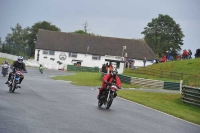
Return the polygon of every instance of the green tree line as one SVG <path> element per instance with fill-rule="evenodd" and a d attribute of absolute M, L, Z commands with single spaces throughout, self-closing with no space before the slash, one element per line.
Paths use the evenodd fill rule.
<path fill-rule="evenodd" d="M 166 54 L 166 50 L 170 52 L 171 56 L 176 57 L 178 53 L 179 53 L 181 49 L 181 45 L 183 45 L 183 39 L 184 35 L 181 28 L 180 29 L 180 25 L 175 22 L 169 15 L 164 15 L 160 14 L 159 13 L 158 18 L 153 18 L 151 22 L 150 21 L 141 33 L 145 36 L 141 40 L 146 42 L 158 57 L 160 57 Z M 37 40 L 37 37 L 38 29 L 50 30 L 55 31 L 61 31 L 61 29 L 51 23 L 46 21 L 41 21 L 43 22 L 38 22 L 34 24 L 30 27 L 22 28 L 22 26 L 18 23 L 13 29 L 11 26 L 11 33 L 7 34 L 7 35 L 4 42 L 2 42 L 0 37 L 0 51 L 6 53 L 17 55 L 27 56 L 27 58 L 34 57 L 35 51 L 35 44 Z M 85 34 L 97 36 L 101 36 L 100 35 L 96 35 L 93 33 L 88 33 L 89 30 L 87 20 L 83 25 L 83 30 L 77 30 L 72 33 Z"/>
<path fill-rule="evenodd" d="M 41 29 L 55 31 L 61 31 L 61 29 L 47 21 L 41 21 L 43 22 L 38 22 L 33 25 L 34 26 L 23 28 L 18 22 L 15 27 L 11 27 L 11 33 L 8 33 L 5 39 L 5 42 L 2 42 L 0 36 L 0 52 L 2 52 L 15 55 L 21 55 L 25 57 L 26 58 L 34 57 L 35 51 L 35 46 L 37 39 L 38 29 Z M 93 33 L 88 33 L 88 31 L 89 31 L 87 22 L 83 24 L 84 29 L 82 30 L 77 30 L 72 33 L 86 34 L 91 35 L 96 35 Z M 97 36 L 99 36 L 98 34 Z"/>

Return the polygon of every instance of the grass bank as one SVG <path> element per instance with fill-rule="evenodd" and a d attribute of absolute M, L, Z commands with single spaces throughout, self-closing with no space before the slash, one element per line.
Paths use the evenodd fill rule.
<path fill-rule="evenodd" d="M 180 97 L 182 96 L 179 94 L 163 93 L 151 92 L 147 92 L 137 91 L 137 89 L 135 90 L 121 90 L 118 92 L 118 96 L 127 99 L 131 101 L 136 102 L 161 111 L 183 119 L 200 125 L 200 120 L 199 118 L 200 114 L 200 110 L 198 107 L 187 104 L 182 103 Z M 62 76 L 53 77 L 53 79 L 58 80 L 63 80 L 72 81 L 71 83 L 75 85 L 86 86 L 101 86 L 102 82 L 101 81 L 101 75 L 100 73 L 82 72 L 78 72 L 78 73 L 74 75 Z M 134 88 L 137 86 L 132 86 L 128 84 L 122 84 L 123 89 L 124 88 Z"/>
<path fill-rule="evenodd" d="M 188 59 L 176 61 L 172 61 L 161 63 L 151 65 L 146 67 L 145 70 L 149 70 L 150 71 L 153 69 L 159 70 L 163 70 L 171 72 L 174 72 L 183 73 L 183 84 L 185 85 L 197 87 L 200 87 L 200 58 L 195 58 L 197 59 Z M 141 74 L 137 74 L 137 71 L 139 71 L 139 69 L 145 69 L 143 68 L 138 68 L 133 70 L 127 69 L 125 70 L 123 74 L 124 75 L 135 77 L 147 78 L 148 79 L 153 79 L 167 81 L 171 81 L 178 82 L 181 80 L 175 80 L 171 78 L 162 78 L 149 75 Z"/>

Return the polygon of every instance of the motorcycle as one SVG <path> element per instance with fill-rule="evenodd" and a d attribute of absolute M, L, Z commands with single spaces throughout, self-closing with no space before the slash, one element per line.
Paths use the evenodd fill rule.
<path fill-rule="evenodd" d="M 116 84 L 112 83 L 112 84 L 107 86 L 106 89 L 104 89 L 102 94 L 98 101 L 98 106 L 100 107 L 104 104 L 106 109 L 109 109 L 112 103 L 114 98 L 116 95 L 116 91 L 119 89 Z"/>
<path fill-rule="evenodd" d="M 15 70 L 15 72 L 11 77 L 11 81 L 10 79 L 8 86 L 9 88 L 9 92 L 14 92 L 16 88 L 17 89 L 18 88 L 18 84 L 19 84 L 20 77 L 22 74 L 23 73 L 19 70 Z"/>
<path fill-rule="evenodd" d="M 3 64 L 2 67 L 2 73 L 4 77 L 8 74 L 8 70 L 9 66 L 8 64 Z"/>
<path fill-rule="evenodd" d="M 41 67 L 43 66 L 39 67 L 39 70 L 42 75 L 43 73 L 43 67 Z"/>

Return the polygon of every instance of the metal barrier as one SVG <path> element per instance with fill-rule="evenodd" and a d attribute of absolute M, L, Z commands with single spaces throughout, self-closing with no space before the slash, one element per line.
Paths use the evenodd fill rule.
<path fill-rule="evenodd" d="M 79 66 L 71 65 L 67 65 L 67 71 L 78 71 L 91 72 L 99 72 L 99 68 L 97 67 L 91 67 Z"/>
<path fill-rule="evenodd" d="M 180 90 L 180 89 L 182 86 L 182 80 L 179 82 L 169 82 L 158 80 L 145 79 L 145 78 L 132 77 L 118 74 L 119 77 L 122 83 L 125 83 L 134 85 L 138 85 L 144 87 L 152 88 L 161 89 L 176 90 Z"/>
<path fill-rule="evenodd" d="M 191 87 L 187 86 L 183 86 L 181 91 L 182 93 L 181 92 L 182 96 L 181 99 L 183 103 L 187 103 L 195 105 L 200 107 L 200 88 Z"/>
<path fill-rule="evenodd" d="M 125 83 L 130 84 L 131 80 L 131 77 L 119 74 L 118 75 L 122 83 Z"/>

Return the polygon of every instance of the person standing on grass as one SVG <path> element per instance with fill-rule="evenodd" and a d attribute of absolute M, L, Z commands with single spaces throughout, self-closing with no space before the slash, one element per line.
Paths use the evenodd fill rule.
<path fill-rule="evenodd" d="M 146 66 L 146 57 L 145 55 L 143 59 L 144 67 Z"/>

